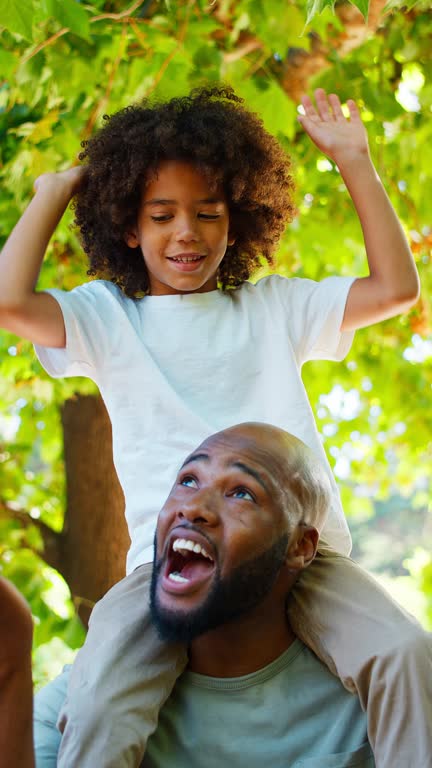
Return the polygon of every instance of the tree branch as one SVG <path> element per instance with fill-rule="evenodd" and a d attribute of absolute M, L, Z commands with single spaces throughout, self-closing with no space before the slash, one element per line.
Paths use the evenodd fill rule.
<path fill-rule="evenodd" d="M 137 10 L 139 6 L 143 4 L 144 0 L 137 0 L 127 9 L 118 13 L 107 13 L 96 16 L 90 19 L 89 24 L 94 23 L 102 20 L 109 19 L 116 22 L 121 21 L 129 21 L 132 13 Z M 62 36 L 70 32 L 70 28 L 64 27 L 53 35 L 36 46 L 30 53 L 23 57 L 23 62 L 27 61 L 36 55 L 45 48 L 51 45 Z"/>
<path fill-rule="evenodd" d="M 62 573 L 61 561 L 62 547 L 62 535 L 56 532 L 42 521 L 31 517 L 29 513 L 10 504 L 0 499 L 0 520 L 13 520 L 20 523 L 23 529 L 28 528 L 32 526 L 36 527 L 40 534 L 43 542 L 43 548 L 42 552 L 30 546 L 29 548 L 44 559 L 45 562 L 56 570 Z"/>
<path fill-rule="evenodd" d="M 329 53 L 336 52 L 341 57 L 345 56 L 360 46 L 378 27 L 381 22 L 387 0 L 370 0 L 368 24 L 366 24 L 362 15 L 358 9 L 350 3 L 345 3 L 337 6 L 335 12 L 343 24 L 343 30 L 332 39 L 331 48 L 325 45 L 319 36 L 315 34 L 311 36 L 311 48 L 309 52 L 301 48 L 291 48 L 286 59 L 283 64 L 282 86 L 286 92 L 294 101 L 298 102 L 303 94 L 307 92 L 311 78 L 319 72 L 330 67 Z"/>
<path fill-rule="evenodd" d="M 84 140 L 91 134 L 99 114 L 104 110 L 109 101 L 114 82 L 122 56 L 122 51 L 125 39 L 126 31 L 126 27 L 123 27 L 117 56 L 111 67 L 111 71 L 107 86 L 103 95 L 92 111 L 92 112 L 85 126 L 81 136 L 81 140 Z"/>
<path fill-rule="evenodd" d="M 195 0 L 188 0 L 186 8 L 185 17 L 177 39 L 178 41 L 176 46 L 168 55 L 163 62 L 159 70 L 154 77 L 153 85 L 146 91 L 146 97 L 156 88 L 169 64 L 183 44 L 186 36 L 191 11 L 194 4 Z"/>

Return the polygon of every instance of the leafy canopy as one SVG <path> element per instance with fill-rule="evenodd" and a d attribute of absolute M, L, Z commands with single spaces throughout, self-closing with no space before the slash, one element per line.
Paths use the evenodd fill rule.
<path fill-rule="evenodd" d="M 349 198 L 336 168 L 313 147 L 296 120 L 300 88 L 321 86 L 358 101 L 368 129 L 373 157 L 411 242 L 421 275 L 423 291 L 419 305 L 408 315 L 358 332 L 352 352 L 341 365 L 309 364 L 303 374 L 341 488 L 347 516 L 374 518 L 374 502 L 397 493 L 408 498 L 415 508 L 425 510 L 432 466 L 432 341 L 429 322 L 432 175 L 431 60 L 432 17 L 428 3 L 392 4 L 391 11 L 382 12 L 382 3 L 361 0 L 348 6 L 327 0 L 300 2 L 249 0 L 206 2 L 133 2 L 128 6 L 115 0 L 0 0 L 0 236 L 3 243 L 30 199 L 34 179 L 44 171 L 68 168 L 102 116 L 152 93 L 168 98 L 205 82 L 228 81 L 292 154 L 296 170 L 298 215 L 281 244 L 278 257 L 279 273 L 320 279 L 331 274 L 365 275 L 366 265 L 361 232 Z M 83 640 L 56 579 L 41 560 L 41 522 L 60 531 L 64 506 L 64 480 L 59 405 L 75 392 L 92 392 L 92 384 L 83 380 L 56 382 L 46 378 L 27 343 L 0 331 L 0 548 L 4 571 L 25 592 L 38 619 L 35 639 L 40 653 L 39 675 L 46 673 L 46 644 L 54 634 L 67 650 Z M 86 264 L 68 213 L 54 234 L 40 279 L 40 287 L 70 288 L 86 279 Z M 432 617 L 432 564 L 426 543 L 417 536 L 409 567 L 427 598 Z"/>

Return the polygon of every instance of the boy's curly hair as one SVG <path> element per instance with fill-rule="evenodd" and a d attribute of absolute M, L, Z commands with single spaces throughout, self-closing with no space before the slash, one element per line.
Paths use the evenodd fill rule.
<path fill-rule="evenodd" d="M 242 100 L 228 86 L 194 89 L 190 95 L 160 103 L 147 100 L 119 111 L 111 117 L 105 116 L 106 124 L 87 142 L 83 142 L 84 151 L 79 156 L 88 163 L 86 177 L 75 203 L 75 223 L 80 229 L 83 247 L 89 258 L 89 274 L 107 277 L 121 287 L 127 296 L 133 297 L 149 291 L 149 278 L 140 248 L 131 248 L 125 243 L 124 235 L 135 226 L 144 188 L 157 173 L 157 169 L 163 161 L 176 160 L 191 163 L 204 173 L 212 188 L 221 187 L 224 191 L 229 211 L 230 229 L 236 243 L 228 248 L 219 268 L 218 279 L 223 288 L 239 286 L 260 264 L 260 256 L 272 263 L 272 254 L 287 223 L 293 216 L 293 182 L 290 172 L 290 160 L 276 139 L 266 131 L 260 118 L 243 107 Z"/>

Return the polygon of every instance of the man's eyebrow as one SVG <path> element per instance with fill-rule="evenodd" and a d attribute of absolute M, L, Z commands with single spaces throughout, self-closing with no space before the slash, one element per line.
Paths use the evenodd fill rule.
<path fill-rule="evenodd" d="M 270 493 L 269 487 L 262 476 L 258 471 L 239 461 L 235 461 L 230 464 L 230 466 L 237 468 L 249 475 L 253 477 L 262 487 L 266 492 L 266 493 Z"/>
<path fill-rule="evenodd" d="M 187 465 L 193 462 L 199 461 L 202 460 L 209 461 L 209 455 L 203 452 L 199 453 L 197 453 L 193 454 L 186 458 L 180 469 L 182 469 Z"/>
<path fill-rule="evenodd" d="M 157 198 L 152 198 L 154 199 L 147 200 L 143 202 L 143 205 L 174 205 L 178 203 L 178 201 L 173 199 Z M 201 199 L 194 201 L 198 204 L 216 204 L 224 202 L 221 198 L 210 197 L 208 198 Z"/>

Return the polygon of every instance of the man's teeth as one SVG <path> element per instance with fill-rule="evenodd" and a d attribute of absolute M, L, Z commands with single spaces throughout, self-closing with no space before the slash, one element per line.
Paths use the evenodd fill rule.
<path fill-rule="evenodd" d="M 189 580 L 177 572 L 173 572 L 168 575 L 169 579 L 175 582 L 184 583 L 188 582 Z"/>
<path fill-rule="evenodd" d="M 184 554 L 188 551 L 193 551 L 194 553 L 199 554 L 213 562 L 213 559 L 203 546 L 198 543 L 191 540 L 181 539 L 176 539 L 173 544 L 173 550 L 180 553 L 180 554 Z"/>

